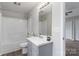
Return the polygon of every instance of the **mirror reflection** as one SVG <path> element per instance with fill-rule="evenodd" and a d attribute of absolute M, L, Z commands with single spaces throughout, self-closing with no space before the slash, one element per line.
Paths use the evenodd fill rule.
<path fill-rule="evenodd" d="M 51 35 L 52 27 L 52 6 L 50 2 L 49 4 L 40 9 L 39 16 L 39 31 L 40 35 L 44 35 L 49 36 Z"/>

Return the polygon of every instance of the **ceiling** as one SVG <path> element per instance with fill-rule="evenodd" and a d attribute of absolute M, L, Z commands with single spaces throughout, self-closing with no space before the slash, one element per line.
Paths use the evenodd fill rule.
<path fill-rule="evenodd" d="M 20 6 L 16 5 L 12 2 L 0 2 L 2 8 L 0 9 L 5 10 L 17 12 L 24 13 L 30 12 L 29 11 L 39 4 L 39 2 L 19 2 L 22 4 Z M 66 2 L 66 10 L 70 10 L 74 9 L 79 8 L 79 2 Z M 47 9 L 50 9 L 50 7 L 44 10 L 47 10 L 47 11 L 44 12 L 41 13 L 43 13 L 47 12 L 48 10 Z"/>
<path fill-rule="evenodd" d="M 66 2 L 66 10 L 70 10 L 74 9 L 79 8 L 79 2 Z"/>
<path fill-rule="evenodd" d="M 19 2 L 22 4 L 20 6 L 15 4 L 12 2 L 0 2 L 1 4 L 1 9 L 4 10 L 12 11 L 16 12 L 25 13 L 29 12 L 29 11 L 39 4 L 39 2 Z"/>

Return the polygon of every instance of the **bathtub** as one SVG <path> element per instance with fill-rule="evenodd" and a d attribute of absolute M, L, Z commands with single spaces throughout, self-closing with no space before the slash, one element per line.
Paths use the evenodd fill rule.
<path fill-rule="evenodd" d="M 8 53 L 21 49 L 20 46 L 20 42 L 15 42 L 17 43 L 6 43 L 1 45 L 1 50 L 0 48 L 1 52 L 0 50 L 0 55 Z"/>

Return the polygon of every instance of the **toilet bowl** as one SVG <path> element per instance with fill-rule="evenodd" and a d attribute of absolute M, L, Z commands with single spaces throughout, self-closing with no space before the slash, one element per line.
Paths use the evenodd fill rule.
<path fill-rule="evenodd" d="M 22 53 L 23 55 L 28 53 L 27 50 L 28 46 L 28 42 L 23 42 L 25 43 L 21 43 L 20 46 L 22 49 Z"/>

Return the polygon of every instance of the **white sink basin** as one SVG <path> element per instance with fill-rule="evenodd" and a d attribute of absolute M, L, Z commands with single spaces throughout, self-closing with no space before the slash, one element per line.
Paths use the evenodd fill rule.
<path fill-rule="evenodd" d="M 41 37 L 35 37 L 33 36 L 26 39 L 33 43 L 37 46 L 46 45 L 44 44 L 52 43 L 52 40 L 49 41 L 48 42 L 46 37 L 39 38 Z"/>

